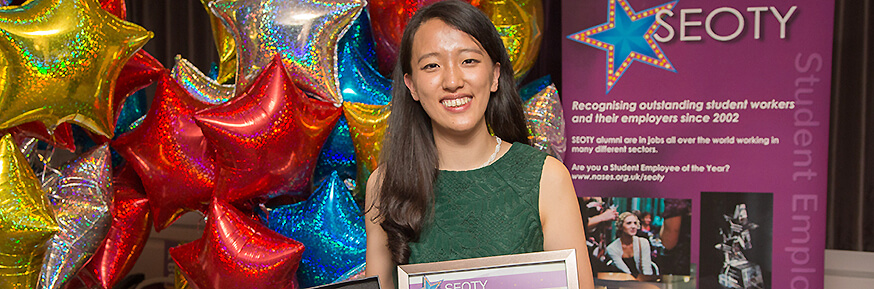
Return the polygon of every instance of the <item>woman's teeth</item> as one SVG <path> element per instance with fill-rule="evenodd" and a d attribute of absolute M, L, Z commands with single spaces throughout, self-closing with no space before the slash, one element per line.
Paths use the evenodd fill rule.
<path fill-rule="evenodd" d="M 444 100 L 440 103 L 447 107 L 458 107 L 466 104 L 471 101 L 472 98 L 468 97 L 463 97 L 461 98 L 445 100 Z"/>

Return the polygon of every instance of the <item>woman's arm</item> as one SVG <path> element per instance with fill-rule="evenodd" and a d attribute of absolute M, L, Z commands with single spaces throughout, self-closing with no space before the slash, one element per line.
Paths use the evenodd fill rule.
<path fill-rule="evenodd" d="M 365 226 L 367 238 L 366 263 L 365 276 L 379 276 L 380 286 L 385 289 L 390 289 L 394 288 L 394 276 L 393 272 L 396 266 L 392 259 L 391 254 L 387 245 L 387 235 L 380 225 L 378 217 L 379 213 L 378 195 L 380 191 L 380 186 L 381 174 L 379 169 L 377 168 L 368 180 L 366 188 L 365 205 Z"/>
<path fill-rule="evenodd" d="M 577 198 L 568 170 L 563 164 L 553 157 L 547 157 L 543 167 L 540 183 L 539 208 L 544 238 L 544 250 L 576 249 L 577 266 L 580 288 L 594 288 L 593 277 L 589 261 L 583 225 Z"/>
<path fill-rule="evenodd" d="M 646 275 L 654 275 L 652 264 L 651 253 L 651 249 L 650 244 L 648 239 L 639 237 L 634 237 L 637 238 L 641 245 L 641 250 L 640 254 L 641 262 L 641 274 Z"/>

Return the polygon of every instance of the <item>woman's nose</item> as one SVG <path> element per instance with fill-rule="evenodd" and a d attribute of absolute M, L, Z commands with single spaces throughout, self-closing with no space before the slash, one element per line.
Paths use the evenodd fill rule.
<path fill-rule="evenodd" d="M 447 67 L 443 72 L 443 88 L 448 91 L 455 91 L 463 86 L 462 73 L 459 67 L 454 65 Z"/>

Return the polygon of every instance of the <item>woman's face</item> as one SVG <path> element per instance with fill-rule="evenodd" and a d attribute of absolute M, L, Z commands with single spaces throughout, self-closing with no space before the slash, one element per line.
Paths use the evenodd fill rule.
<path fill-rule="evenodd" d="M 652 217 L 649 215 L 647 215 L 643 217 L 643 224 L 648 225 L 650 225 L 652 221 Z"/>
<path fill-rule="evenodd" d="M 622 227 L 622 232 L 623 232 L 628 235 L 632 236 L 636 235 L 637 232 L 640 227 L 639 221 L 637 217 L 633 215 L 627 217 L 623 220 Z"/>
<path fill-rule="evenodd" d="M 493 62 L 480 43 L 470 35 L 451 26 L 438 19 L 431 19 L 422 23 L 413 37 L 411 53 L 411 62 L 412 72 L 404 75 L 404 81 L 414 99 L 420 103 L 431 119 L 433 128 L 453 132 L 466 132 L 485 124 L 485 112 L 491 92 L 495 92 L 498 88 L 499 64 Z"/>

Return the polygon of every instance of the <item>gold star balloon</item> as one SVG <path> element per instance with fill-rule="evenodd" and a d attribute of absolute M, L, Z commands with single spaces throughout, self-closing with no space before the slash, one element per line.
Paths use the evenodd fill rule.
<path fill-rule="evenodd" d="M 337 71 L 337 43 L 366 3 L 365 0 L 215 0 L 209 4 L 214 13 L 221 16 L 225 24 L 232 33 L 237 44 L 238 66 L 236 85 L 239 94 L 252 84 L 262 68 L 269 64 L 274 55 L 280 55 L 293 79 L 300 80 L 299 87 L 305 91 L 316 94 L 325 101 L 332 101 L 339 105 L 342 101 L 339 91 Z"/>
<path fill-rule="evenodd" d="M 191 63 L 177 54 L 176 59 L 176 65 L 172 68 L 171 77 L 192 96 L 201 102 L 214 105 L 224 103 L 231 99 L 235 93 L 234 85 L 230 85 L 222 84 L 206 76 Z"/>
<path fill-rule="evenodd" d="M 220 62 L 218 66 L 218 75 L 216 79 L 217 83 L 225 83 L 232 82 L 234 79 L 237 67 L 237 58 L 235 42 L 233 36 L 223 25 L 220 18 L 213 14 L 208 5 L 213 0 L 201 0 L 201 1 L 209 16 L 215 44 L 219 54 Z"/>
<path fill-rule="evenodd" d="M 538 55 L 542 37 L 542 28 L 544 24 L 542 4 L 541 0 L 491 0 L 482 2 L 481 9 L 487 14 L 499 33 L 507 50 L 513 65 L 514 75 L 517 80 L 521 80 L 532 67 Z"/>
<path fill-rule="evenodd" d="M 46 243 L 59 228 L 41 186 L 40 182 L 34 174 L 25 158 L 13 142 L 11 135 L 4 135 L 0 141 L 0 241 L 0 288 L 36 288 L 43 257 L 46 251 Z"/>
<path fill-rule="evenodd" d="M 354 145 L 357 167 L 357 185 L 353 193 L 354 197 L 359 200 L 363 200 L 365 193 L 365 185 L 371 173 L 377 166 L 383 138 L 388 124 L 387 120 L 391 112 L 390 105 L 374 105 L 359 103 L 343 102 L 344 113 L 348 121 L 351 137 Z"/>
<path fill-rule="evenodd" d="M 0 10 L 0 69 L 0 130 L 32 121 L 39 121 L 51 129 L 64 122 L 71 121 L 100 135 L 112 137 L 114 126 L 114 116 L 111 99 L 118 74 L 129 58 L 152 37 L 152 33 L 139 26 L 119 19 L 103 9 L 96 0 L 32 0 L 21 6 Z"/>

